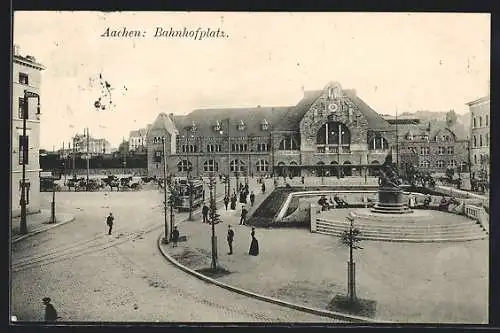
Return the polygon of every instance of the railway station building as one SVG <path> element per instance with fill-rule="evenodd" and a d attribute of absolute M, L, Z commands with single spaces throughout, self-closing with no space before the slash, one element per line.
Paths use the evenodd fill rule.
<path fill-rule="evenodd" d="M 270 175 L 291 176 L 366 176 L 375 174 L 389 152 L 395 155 L 396 127 L 374 110 L 352 89 L 345 89 L 337 82 L 330 82 L 322 90 L 306 91 L 296 105 L 279 107 L 228 108 L 198 109 L 186 115 L 159 114 L 147 132 L 148 175 L 163 178 L 165 159 L 167 174 L 179 177 L 188 176 L 207 176 L 211 173 L 245 177 Z"/>

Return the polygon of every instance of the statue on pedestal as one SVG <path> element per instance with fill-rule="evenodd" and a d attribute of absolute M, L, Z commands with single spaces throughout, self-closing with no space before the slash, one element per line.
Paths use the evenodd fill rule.
<path fill-rule="evenodd" d="M 381 167 L 379 173 L 379 178 L 378 182 L 380 187 L 399 188 L 399 185 L 401 185 L 397 172 L 392 162 L 392 148 L 386 157 L 384 162 Z"/>

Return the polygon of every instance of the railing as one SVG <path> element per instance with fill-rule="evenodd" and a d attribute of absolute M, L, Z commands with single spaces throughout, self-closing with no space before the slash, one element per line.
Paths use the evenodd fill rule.
<path fill-rule="evenodd" d="M 464 212 L 464 214 L 468 217 L 478 221 L 485 230 L 488 234 L 489 232 L 489 216 L 484 209 L 484 208 L 472 205 L 465 205 Z"/>
<path fill-rule="evenodd" d="M 350 145 L 317 145 L 317 152 L 320 153 L 328 153 L 332 154 L 345 153 L 349 153 L 351 152 L 350 147 Z"/>

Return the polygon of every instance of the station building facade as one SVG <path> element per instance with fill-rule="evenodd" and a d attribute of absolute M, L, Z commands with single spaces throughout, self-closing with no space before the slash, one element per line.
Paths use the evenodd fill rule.
<path fill-rule="evenodd" d="M 470 139 L 471 143 L 470 158 L 472 166 L 472 170 L 475 174 L 482 173 L 488 178 L 490 173 L 490 122 L 489 124 L 490 116 L 490 96 L 486 96 L 468 103 L 467 104 L 471 113 L 470 122 L 471 120 L 470 129 Z"/>
<path fill-rule="evenodd" d="M 395 128 L 360 98 L 355 90 L 343 89 L 338 82 L 331 82 L 324 89 L 315 91 L 305 91 L 302 99 L 295 106 L 274 107 L 199 109 L 183 116 L 160 113 L 147 132 L 148 170 L 149 176 L 163 177 L 163 164 L 166 160 L 167 174 L 177 176 L 206 176 L 213 172 L 217 174 L 229 174 L 233 176 L 259 176 L 272 174 L 290 176 L 364 176 L 374 173 L 390 151 L 395 140 Z"/>

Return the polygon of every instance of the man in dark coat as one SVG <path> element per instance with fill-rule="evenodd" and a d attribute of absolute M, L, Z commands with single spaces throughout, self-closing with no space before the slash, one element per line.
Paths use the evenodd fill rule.
<path fill-rule="evenodd" d="M 48 297 L 46 297 L 42 299 L 43 303 L 45 306 L 45 317 L 44 317 L 46 322 L 54 322 L 58 319 L 57 312 L 54 307 L 50 302 L 51 302 L 51 299 Z"/>
<path fill-rule="evenodd" d="M 224 197 L 224 203 L 226 211 L 227 211 L 229 202 L 229 199 L 227 195 Z"/>
<path fill-rule="evenodd" d="M 231 255 L 233 254 L 233 250 L 232 245 L 234 238 L 234 231 L 232 230 L 230 225 L 228 225 L 227 241 L 228 243 L 229 249 L 229 253 L 227 254 Z"/>
<path fill-rule="evenodd" d="M 240 225 L 244 225 L 246 221 L 246 216 L 247 218 L 248 211 L 245 206 L 242 206 L 241 217 L 240 221 Z"/>
<path fill-rule="evenodd" d="M 265 183 L 263 182 L 261 187 L 262 193 L 265 193 L 266 189 Z"/>
<path fill-rule="evenodd" d="M 231 207 L 230 205 L 231 210 L 235 210 L 236 208 L 237 199 L 235 195 L 234 194 L 231 198 Z"/>
<path fill-rule="evenodd" d="M 112 213 L 111 211 L 106 220 L 106 222 L 109 228 L 108 235 L 111 235 L 111 233 L 114 221 L 114 217 Z"/>
<path fill-rule="evenodd" d="M 251 206 L 253 206 L 255 201 L 255 195 L 253 191 L 252 191 L 250 195 L 250 200 Z"/>
<path fill-rule="evenodd" d="M 202 208 L 203 223 L 209 223 L 208 216 L 209 211 L 209 207 L 204 203 L 203 207 Z"/>
<path fill-rule="evenodd" d="M 175 226 L 173 231 L 172 232 L 172 237 L 173 247 L 177 247 L 177 245 L 179 238 L 179 231 L 177 226 Z"/>

